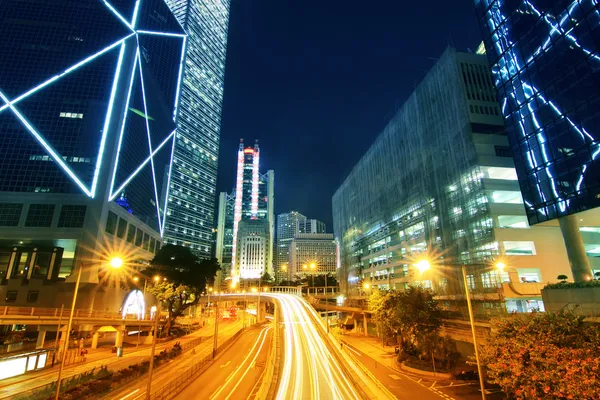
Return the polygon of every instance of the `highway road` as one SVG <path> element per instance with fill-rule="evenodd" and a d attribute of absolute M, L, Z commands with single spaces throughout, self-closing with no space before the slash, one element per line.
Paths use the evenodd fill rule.
<path fill-rule="evenodd" d="M 324 341 L 322 321 L 318 321 L 313 309 L 302 299 L 296 296 L 288 295 L 269 294 L 268 296 L 276 298 L 281 306 L 281 313 L 284 325 L 283 344 L 283 362 L 280 381 L 276 396 L 277 400 L 290 399 L 330 399 L 359 400 L 360 396 L 350 379 L 340 367 L 339 362 Z"/>
<path fill-rule="evenodd" d="M 201 343 L 192 350 L 186 352 L 182 355 L 171 361 L 158 367 L 153 374 L 152 387 L 151 391 L 154 393 L 164 386 L 178 378 L 182 373 L 186 371 L 193 365 L 200 360 L 211 354 L 213 347 L 213 340 L 206 340 Z M 139 379 L 135 380 L 132 384 L 117 392 L 111 393 L 107 398 L 114 399 L 133 400 L 145 398 L 147 381 L 147 374 Z M 219 323 L 219 330 L 218 341 L 221 343 L 231 337 L 242 328 L 242 322 L 240 318 L 235 320 L 224 320 Z"/>
<path fill-rule="evenodd" d="M 145 347 L 138 350 L 130 349 L 125 349 L 124 356 L 119 358 L 114 354 L 108 357 L 88 361 L 84 363 L 73 365 L 65 368 L 63 375 L 64 379 L 86 372 L 94 368 L 98 369 L 102 366 L 107 366 L 114 371 L 124 368 L 149 358 L 150 352 L 150 347 Z M 11 398 L 17 395 L 39 388 L 56 381 L 58 372 L 58 365 L 49 370 L 37 371 L 17 377 L 4 380 L 0 383 L 0 399 Z M 165 342 L 156 346 L 156 351 L 157 355 L 161 350 L 169 349 L 178 341 L 182 344 L 198 338 L 212 336 L 213 326 L 202 328 L 191 334 L 174 341 Z M 90 358 L 94 359 L 94 352 L 92 349 Z M 212 340 L 208 340 L 212 345 Z"/>
<path fill-rule="evenodd" d="M 270 326 L 252 328 L 246 332 L 226 351 L 220 355 L 218 359 L 184 390 L 174 398 L 181 400 L 193 399 L 226 400 L 249 399 L 255 387 L 260 376 L 265 369 L 272 338 L 272 330 Z"/>

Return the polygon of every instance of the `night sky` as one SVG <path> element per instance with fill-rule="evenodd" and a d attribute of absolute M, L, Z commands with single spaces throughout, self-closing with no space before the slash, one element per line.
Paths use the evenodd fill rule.
<path fill-rule="evenodd" d="M 475 49 L 482 39 L 474 16 L 472 0 L 430 0 L 426 1 L 382 0 L 360 1 L 349 0 L 232 0 L 229 33 L 218 180 L 218 191 L 232 191 L 235 179 L 236 153 L 240 137 L 252 145 L 257 138 L 261 149 L 261 172 L 275 169 L 275 214 L 293 210 L 326 222 L 328 232 L 333 232 L 331 202 L 332 195 L 383 128 L 448 45 L 452 45 L 459 50 Z"/>

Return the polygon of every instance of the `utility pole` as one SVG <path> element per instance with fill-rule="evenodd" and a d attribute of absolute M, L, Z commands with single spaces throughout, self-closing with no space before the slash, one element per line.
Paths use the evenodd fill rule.
<path fill-rule="evenodd" d="M 218 321 L 219 309 L 220 291 L 218 294 L 219 298 L 217 299 L 215 311 L 215 326 L 214 330 L 213 347 L 213 359 L 215 358 L 218 344 Z"/>
<path fill-rule="evenodd" d="M 155 318 L 154 325 L 154 333 L 152 343 L 150 359 L 149 368 L 149 374 L 146 392 L 146 400 L 150 400 L 151 396 L 151 388 L 153 371 L 155 351 L 157 337 L 158 331 L 158 321 L 160 317 L 160 304 L 158 301 L 156 308 Z"/>
<path fill-rule="evenodd" d="M 485 388 L 483 375 L 480 361 L 475 328 L 473 312 L 471 302 L 465 265 L 463 263 L 462 268 L 463 281 L 465 288 L 465 292 L 467 303 L 469 315 L 472 334 L 473 340 L 478 371 L 479 377 L 482 400 L 486 400 Z"/>

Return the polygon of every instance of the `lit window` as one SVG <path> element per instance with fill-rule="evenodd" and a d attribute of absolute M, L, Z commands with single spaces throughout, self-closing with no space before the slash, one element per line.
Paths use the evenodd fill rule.
<path fill-rule="evenodd" d="M 487 191 L 487 193 L 491 203 L 500 203 L 519 204 L 523 204 L 522 196 L 520 191 L 495 190 L 493 191 Z"/>
<path fill-rule="evenodd" d="M 495 167 L 481 167 L 484 176 L 483 177 L 488 179 L 507 180 L 517 180 L 517 174 L 515 168 Z"/>
<path fill-rule="evenodd" d="M 503 244 L 506 255 L 536 255 L 535 245 L 533 241 L 504 241 Z"/>
<path fill-rule="evenodd" d="M 501 215 L 502 216 L 498 216 L 498 227 L 503 228 L 530 228 L 526 216 Z"/>

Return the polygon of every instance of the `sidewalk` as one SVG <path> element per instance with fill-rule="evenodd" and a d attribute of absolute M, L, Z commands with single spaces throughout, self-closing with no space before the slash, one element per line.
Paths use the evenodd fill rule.
<path fill-rule="evenodd" d="M 402 374 L 426 381 L 434 381 L 441 382 L 445 380 L 436 377 L 417 374 L 406 371 L 398 367 L 395 361 L 396 357 L 394 346 L 382 346 L 381 339 L 375 337 L 367 336 L 357 333 L 351 333 L 340 336 L 339 339 L 350 345 L 360 352 L 370 357 L 379 363 Z"/>
<path fill-rule="evenodd" d="M 116 370 L 128 367 L 129 365 L 134 364 L 149 356 L 150 352 L 150 345 L 140 345 L 137 350 L 134 346 L 125 348 L 123 357 L 117 357 L 110 347 L 93 350 L 88 349 L 89 352 L 85 362 L 79 362 L 65 367 L 63 371 L 63 379 L 88 371 L 94 368 L 98 369 L 102 366 L 108 366 L 109 369 Z M 42 370 L 29 373 L 0 381 L 0 399 L 9 397 L 41 387 L 56 381 L 59 368 L 58 363 L 55 366 Z M 214 324 L 209 324 L 188 335 L 165 342 L 157 343 L 156 350 L 157 353 L 166 348 L 171 347 L 174 343 L 178 342 L 183 345 L 200 337 L 208 337 L 212 336 L 214 328 Z"/>

